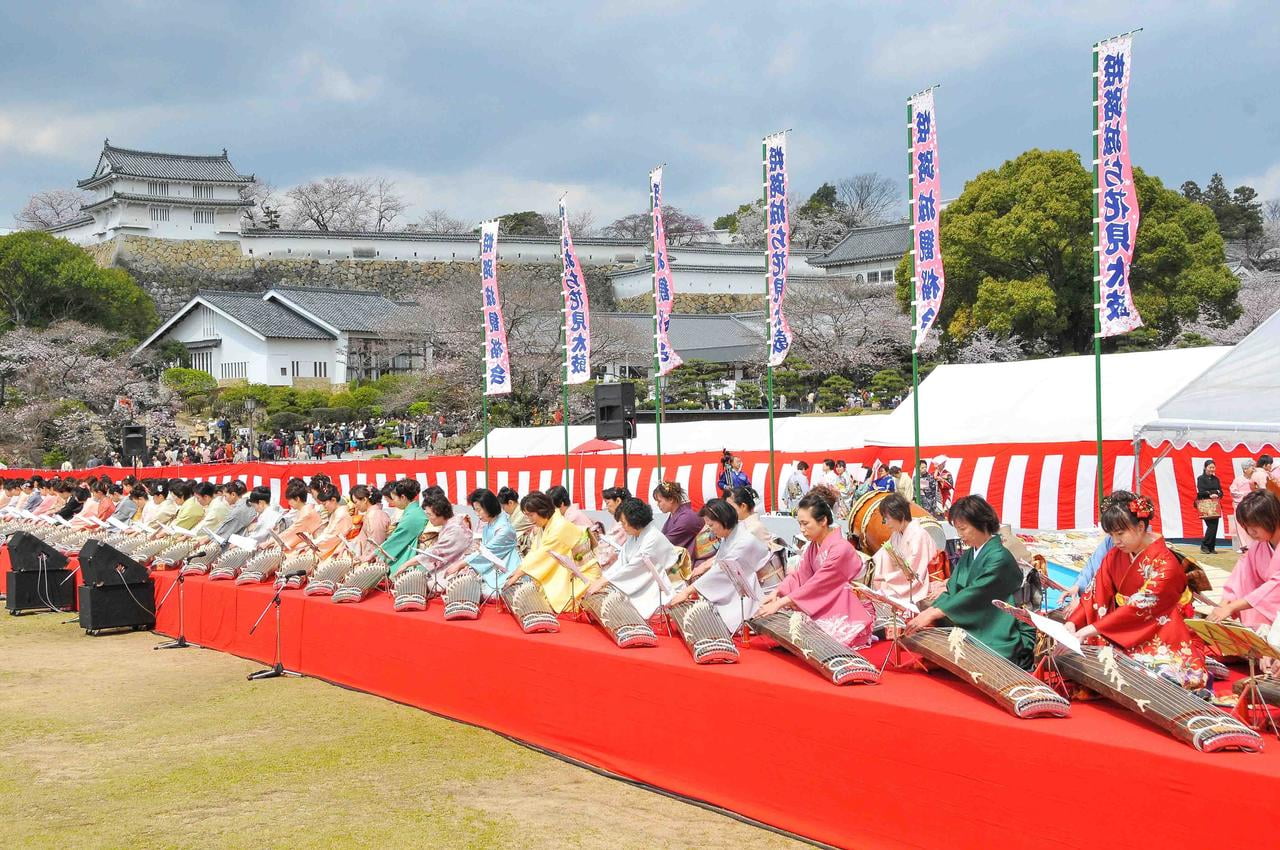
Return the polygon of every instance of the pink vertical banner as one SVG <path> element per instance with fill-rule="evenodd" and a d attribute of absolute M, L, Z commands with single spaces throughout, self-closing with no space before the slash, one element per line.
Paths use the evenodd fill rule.
<path fill-rule="evenodd" d="M 1134 304 L 1131 287 L 1131 269 L 1140 220 L 1139 203 L 1133 178 L 1127 124 L 1127 109 L 1132 50 L 1132 35 L 1124 35 L 1100 43 L 1096 48 L 1096 114 L 1095 163 L 1098 183 L 1094 190 L 1097 198 L 1099 270 L 1099 292 L 1100 334 L 1103 338 L 1123 334 L 1142 326 L 1143 322 Z"/>
<path fill-rule="evenodd" d="M 942 195 L 938 158 L 938 130 L 933 90 L 929 89 L 910 97 L 911 117 L 909 129 L 912 192 L 911 207 L 914 266 L 914 296 L 916 312 L 916 324 L 913 330 L 913 349 L 919 350 L 937 317 L 945 288 L 945 278 L 940 239 L 940 218 Z"/>
<path fill-rule="evenodd" d="M 564 197 L 560 198 L 559 205 L 562 257 L 562 289 L 564 300 L 564 319 L 566 382 L 570 384 L 579 384 L 588 381 L 591 375 L 590 362 L 591 343 L 589 306 L 585 280 L 576 255 L 568 222 Z"/>
<path fill-rule="evenodd" d="M 651 205 L 653 224 L 653 249 L 656 332 L 656 346 L 659 376 L 665 376 L 682 364 L 682 360 L 669 341 L 670 318 L 674 305 L 674 281 L 669 262 L 662 206 L 662 166 L 650 171 Z"/>
<path fill-rule="evenodd" d="M 480 249 L 480 260 L 485 341 L 484 359 L 485 363 L 485 395 L 498 395 L 511 393 L 511 384 L 508 347 L 504 316 L 502 310 L 497 274 L 497 253 L 498 221 L 490 221 L 481 225 Z"/>
<path fill-rule="evenodd" d="M 764 154 L 766 249 L 766 269 L 768 289 L 769 366 L 779 366 L 784 361 L 791 346 L 793 338 L 783 307 L 786 296 L 790 238 L 786 160 L 786 131 L 766 137 L 763 141 Z"/>

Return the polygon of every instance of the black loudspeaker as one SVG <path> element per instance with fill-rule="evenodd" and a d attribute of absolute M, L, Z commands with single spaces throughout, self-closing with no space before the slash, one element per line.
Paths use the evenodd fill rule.
<path fill-rule="evenodd" d="M 87 585 L 115 585 L 143 583 L 149 579 L 150 574 L 146 567 L 109 545 L 96 539 L 91 539 L 85 543 L 80 552 L 79 559 L 83 583 Z"/>
<path fill-rule="evenodd" d="M 81 586 L 79 590 L 79 626 L 89 632 L 120 628 L 151 629 L 156 625 L 155 611 L 154 582 L 149 578 L 145 582 L 99 586 Z"/>
<path fill-rule="evenodd" d="M 599 383 L 595 386 L 596 434 L 597 439 L 634 439 L 636 432 L 636 416 L 635 385 L 629 382 Z"/>
<path fill-rule="evenodd" d="M 10 536 L 7 544 L 10 557 L 11 569 L 16 572 L 38 572 L 44 570 L 66 570 L 68 558 L 36 536 L 24 531 L 19 531 Z"/>
<path fill-rule="evenodd" d="M 139 425 L 126 425 L 122 426 L 121 449 L 122 464 L 126 466 L 145 465 L 146 445 L 146 427 Z"/>
<path fill-rule="evenodd" d="M 9 572 L 6 577 L 6 608 L 13 614 L 23 611 L 47 611 L 51 608 L 63 611 L 71 611 L 74 600 L 74 583 L 70 578 L 72 572 L 65 569 L 50 569 L 43 572 Z"/>

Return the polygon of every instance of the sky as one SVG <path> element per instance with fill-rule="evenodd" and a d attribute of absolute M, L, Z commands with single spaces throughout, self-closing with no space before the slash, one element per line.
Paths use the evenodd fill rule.
<path fill-rule="evenodd" d="M 236 167 L 283 188 L 326 175 L 391 176 L 410 202 L 409 221 L 434 208 L 473 222 L 515 210 L 551 211 L 565 190 L 571 212 L 590 209 L 597 225 L 647 208 L 647 170 L 664 162 L 665 201 L 711 220 L 760 194 L 760 137 L 789 127 L 789 177 L 797 196 L 856 172 L 880 172 L 905 186 L 905 99 L 935 82 L 944 196 L 955 197 L 970 178 L 1032 147 L 1085 150 L 1091 138 L 1091 48 L 1095 40 L 1136 28 L 1129 126 L 1135 162 L 1173 186 L 1221 172 L 1231 187 L 1248 182 L 1265 198 L 1280 198 L 1280 95 L 1271 86 L 1280 67 L 1280 4 L 1272 2 L 875 3 L 853 2 L 674 2 L 670 0 L 514 3 L 149 2 L 142 0 L 62 3 L 0 2 L 0 228 L 36 191 L 71 187 L 93 171 L 104 137 L 117 146 L 180 153 L 229 153 Z"/>

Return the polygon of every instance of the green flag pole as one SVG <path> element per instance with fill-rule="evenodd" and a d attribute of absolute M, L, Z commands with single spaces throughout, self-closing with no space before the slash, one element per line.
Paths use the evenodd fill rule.
<path fill-rule="evenodd" d="M 772 341 L 770 304 L 771 288 L 769 272 L 770 265 L 768 240 L 766 238 L 765 259 L 765 285 L 764 289 L 766 314 L 765 330 L 766 384 L 766 396 L 768 427 L 769 455 L 769 479 L 766 483 L 764 501 L 767 510 L 776 511 L 776 487 L 774 417 L 774 397 L 773 368 L 770 362 L 770 354 Z M 768 229 L 768 147 L 767 138 L 762 141 L 762 201 L 765 218 L 766 234 Z"/>
<path fill-rule="evenodd" d="M 918 317 L 918 306 L 917 295 L 919 288 L 916 278 L 915 253 L 915 231 L 917 226 L 914 203 L 914 141 L 913 124 L 914 120 L 912 99 L 908 98 L 907 106 L 908 176 L 908 211 L 911 219 L 912 247 L 908 254 L 909 269 L 912 286 L 911 308 L 912 328 L 912 391 L 913 413 L 914 455 L 915 464 L 912 473 L 914 500 L 919 503 L 921 494 L 919 469 L 921 457 L 920 445 L 919 396 Z"/>
<path fill-rule="evenodd" d="M 489 409 L 488 398 L 487 393 L 482 396 L 482 407 L 484 438 L 484 487 L 489 488 L 489 461 L 490 457 L 489 452 Z"/>
<path fill-rule="evenodd" d="M 1093 123 L 1092 145 L 1093 163 L 1092 210 L 1093 232 L 1093 273 L 1094 327 L 1093 342 L 1095 374 L 1096 452 L 1096 506 L 1099 511 L 1105 493 L 1104 482 L 1104 468 L 1102 398 L 1100 261 L 1099 244 L 1100 229 L 1099 224 L 1098 184 L 1099 176 L 1099 137 L 1100 129 L 1098 121 L 1099 67 L 1099 43 L 1094 43 L 1092 59 Z"/>

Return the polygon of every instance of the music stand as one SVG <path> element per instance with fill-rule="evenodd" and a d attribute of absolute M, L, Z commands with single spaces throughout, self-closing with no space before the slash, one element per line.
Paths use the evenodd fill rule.
<path fill-rule="evenodd" d="M 901 643 L 901 638 L 905 635 L 906 615 L 913 616 L 920 613 L 920 609 L 912 603 L 902 603 L 875 590 L 862 582 L 852 581 L 850 585 L 853 591 L 860 596 L 875 602 L 879 602 L 888 608 L 892 618 L 889 625 L 895 630 L 890 643 L 890 648 L 880 669 L 881 674 L 892 664 L 895 669 L 903 669 L 919 662 L 903 663 L 902 654 L 905 650 Z"/>
<path fill-rule="evenodd" d="M 667 594 L 674 598 L 675 591 L 664 571 L 658 569 L 657 567 L 647 555 L 642 555 L 641 560 L 654 578 L 658 588 L 659 596 L 659 607 L 668 638 L 673 636 L 670 613 L 667 601 Z"/>
<path fill-rule="evenodd" d="M 478 554 L 492 564 L 495 576 L 495 585 L 497 589 L 493 599 L 487 600 L 491 602 L 496 599 L 500 611 L 506 608 L 501 592 L 504 585 L 504 578 L 508 571 L 506 564 L 484 545 L 480 544 L 477 548 Z M 482 587 L 481 594 L 483 603 L 484 592 L 484 580 L 481 576 Z"/>
<path fill-rule="evenodd" d="M 1249 678 L 1241 691 L 1233 714 L 1252 729 L 1262 732 L 1268 724 L 1279 740 L 1280 733 L 1270 707 L 1256 681 L 1258 662 L 1264 658 L 1280 660 L 1280 650 L 1248 627 L 1236 623 L 1214 622 L 1198 619 L 1189 619 L 1184 622 L 1190 630 L 1202 638 L 1210 648 L 1221 657 L 1234 656 L 1245 657 L 1249 666 Z M 1267 721 L 1255 721 L 1251 709 L 1255 699 Z"/>
<path fill-rule="evenodd" d="M 548 551 L 551 556 L 570 573 L 570 588 L 571 598 L 566 612 L 572 612 L 575 618 L 581 621 L 582 609 L 576 591 L 576 581 L 581 580 L 584 584 L 584 590 L 590 586 L 590 580 L 581 571 L 571 555 L 567 556 L 554 551 Z"/>
<path fill-rule="evenodd" d="M 753 601 L 757 601 L 757 597 L 750 587 L 739 563 L 733 559 L 716 559 L 715 562 L 722 570 L 732 583 L 740 598 L 741 634 L 742 646 L 750 646 L 750 632 L 748 626 L 746 612 L 746 600 L 750 597 Z"/>

